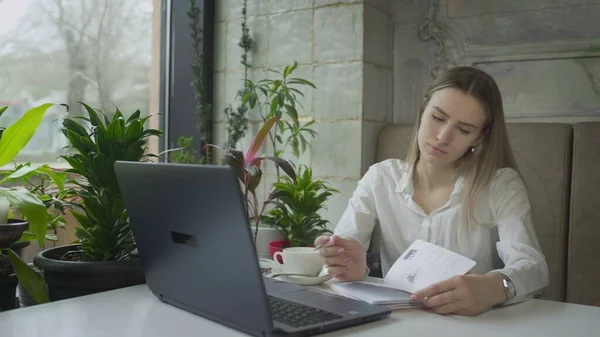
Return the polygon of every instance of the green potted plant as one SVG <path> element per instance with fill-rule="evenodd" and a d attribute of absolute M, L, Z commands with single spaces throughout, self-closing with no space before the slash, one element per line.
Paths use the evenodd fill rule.
<path fill-rule="evenodd" d="M 14 169 L 6 172 L 7 174 L 0 182 L 0 183 L 9 182 L 18 186 L 21 186 L 37 197 L 45 206 L 47 210 L 47 220 L 45 238 L 46 241 L 55 242 L 58 240 L 58 230 L 64 229 L 66 221 L 65 217 L 64 190 L 64 186 L 66 178 L 66 174 L 63 169 L 59 169 L 53 168 L 46 164 L 39 166 L 32 166 L 31 162 L 25 162 L 27 163 L 17 164 Z M 27 230 L 23 234 L 18 243 L 28 243 L 37 239 L 37 235 L 31 230 Z"/>
<path fill-rule="evenodd" d="M 299 159 L 310 145 L 310 140 L 318 134 L 312 128 L 315 119 L 310 118 L 306 120 L 300 116 L 302 105 L 300 100 L 304 95 L 304 90 L 316 89 L 315 85 L 306 79 L 296 76 L 295 72 L 298 66 L 297 61 L 291 65 L 284 67 L 281 71 L 270 69 L 269 79 L 261 79 L 255 82 L 245 79 L 244 90 L 239 92 L 238 97 L 241 101 L 240 109 L 246 110 L 250 109 L 258 111 L 262 120 L 265 124 L 274 117 L 278 118 L 274 127 L 268 130 L 267 138 L 269 149 L 273 158 L 292 157 Z M 281 234 L 273 228 L 260 222 L 255 233 L 257 249 L 260 257 L 267 257 L 272 255 L 268 243 L 282 239 Z M 277 166 L 275 174 L 278 179 L 283 174 Z M 230 142 L 233 135 L 230 132 Z"/>
<path fill-rule="evenodd" d="M 305 165 L 301 165 L 295 179 L 290 177 L 282 177 L 274 184 L 269 203 L 274 206 L 262 218 L 262 222 L 278 230 L 283 235 L 284 240 L 270 243 L 271 254 L 288 247 L 311 246 L 318 236 L 332 232 L 326 227 L 330 222 L 319 215 L 318 211 L 324 208 L 325 203 L 337 190 L 331 187 L 325 182 L 321 180 L 313 179 L 312 170 Z"/>
<path fill-rule="evenodd" d="M 14 308 L 16 286 L 18 281 L 38 303 L 48 302 L 48 298 L 44 282 L 40 275 L 36 272 L 23 261 L 16 250 L 24 245 L 14 244 L 18 241 L 36 240 L 41 247 L 46 237 L 46 230 L 49 218 L 45 204 L 35 195 L 26 189 L 13 187 L 0 187 L 0 311 Z M 28 110 L 16 121 L 6 128 L 0 128 L 0 167 L 3 167 L 11 162 L 30 140 L 43 120 L 44 114 L 54 104 L 44 104 Z M 13 172 L 1 180 L 0 184 L 4 184 L 21 174 L 25 171 L 20 169 Z M 22 219 L 9 219 L 10 205 L 17 209 Z M 29 171 L 44 172 L 47 167 L 43 166 Z M 8 107 L 2 107 L 0 111 L 0 116 L 6 111 Z"/>
<path fill-rule="evenodd" d="M 73 208 L 73 215 L 81 226 L 76 228 L 77 243 L 69 245 L 47 249 L 35 256 L 33 263 L 43 271 L 51 301 L 59 300 L 144 283 L 145 279 L 140 260 L 135 254 L 135 242 L 114 169 L 114 164 L 116 160 L 133 161 L 143 161 L 155 155 L 145 153 L 147 137 L 163 135 L 161 131 L 153 129 L 146 129 L 144 125 L 149 117 L 141 117 L 138 109 L 127 120 L 117 108 L 111 120 L 86 104 L 81 103 L 89 115 L 64 119 L 63 124 L 63 134 L 68 138 L 72 152 L 62 156 L 71 167 L 66 171 L 81 178 L 68 181 L 78 187 L 65 189 L 65 195 L 72 196 L 77 199 L 67 204 Z M 88 122 L 90 127 L 82 125 L 75 118 Z"/>
<path fill-rule="evenodd" d="M 64 229 L 66 222 L 65 216 L 66 214 L 62 196 L 64 189 L 64 183 L 66 176 L 63 169 L 52 168 L 48 165 L 34 166 L 29 162 L 20 164 L 17 164 L 13 170 L 6 171 L 6 175 L 0 182 L 7 182 L 25 188 L 43 202 L 47 210 L 47 221 L 44 245 L 40 248 L 46 248 L 49 242 L 53 248 L 58 240 L 59 231 Z M 37 241 L 37 235 L 31 230 L 26 230 L 18 241 L 14 243 L 11 247 L 16 254 L 21 256 L 22 249 L 30 245 L 30 241 Z M 17 286 L 17 295 L 19 302 L 19 307 L 24 307 L 39 304 L 24 287 L 21 281 Z M 19 209 L 10 209 L 13 214 L 20 214 Z"/>
<path fill-rule="evenodd" d="M 173 163 L 188 164 L 207 164 L 208 162 L 206 156 L 204 156 L 196 150 L 194 149 L 193 142 L 193 137 L 188 137 L 182 136 L 178 138 L 177 144 L 177 148 L 167 150 L 162 153 L 168 154 L 168 161 Z"/>
<path fill-rule="evenodd" d="M 241 128 L 243 116 L 248 109 L 256 109 L 259 113 L 263 123 L 261 130 L 255 135 L 248 153 L 255 153 L 267 140 L 273 155 L 265 158 L 276 163 L 276 178 L 286 175 L 295 179 L 295 172 L 291 162 L 282 158 L 290 154 L 298 159 L 310 145 L 310 140 L 318 134 L 312 129 L 313 119 L 303 121 L 298 110 L 303 107 L 299 100 L 305 94 L 301 91 L 306 88 L 316 88 L 314 84 L 304 78 L 296 77 L 294 73 L 298 66 L 297 61 L 280 71 L 269 69 L 270 74 L 277 74 L 275 79 L 262 79 L 255 82 L 244 78 L 244 89 L 239 91 L 236 97 L 242 103 L 238 109 L 239 117 L 234 118 L 232 109 L 228 114 L 228 129 L 229 137 L 227 147 L 209 145 L 227 150 L 224 161 L 235 168 L 245 189 L 243 192 L 247 205 L 249 219 L 254 227 L 254 239 L 259 257 L 272 255 L 268 246 L 273 239 L 282 237 L 278 231 L 262 222 L 262 216 L 266 210 L 267 203 L 259 203 L 255 192 L 256 180 L 260 181 L 263 172 L 259 161 L 254 162 L 245 158 L 242 152 L 233 148 L 244 134 L 245 127 Z M 269 200 L 270 196 L 265 199 Z"/>
<path fill-rule="evenodd" d="M 278 79 L 262 79 L 256 82 L 246 80 L 246 89 L 241 98 L 243 104 L 248 104 L 251 110 L 257 108 L 264 123 L 274 117 L 279 117 L 276 128 L 270 129 L 268 134 L 271 148 L 274 157 L 282 157 L 287 151 L 291 150 L 294 157 L 299 158 L 310 145 L 310 139 L 318 135 L 312 128 L 315 119 L 308 120 L 302 125 L 298 110 L 303 107 L 299 100 L 305 94 L 300 90 L 304 87 L 317 88 L 313 83 L 305 79 L 292 76 L 298 65 L 296 61 L 292 65 L 284 67 L 283 71 L 269 70 L 273 74 L 277 74 Z"/>

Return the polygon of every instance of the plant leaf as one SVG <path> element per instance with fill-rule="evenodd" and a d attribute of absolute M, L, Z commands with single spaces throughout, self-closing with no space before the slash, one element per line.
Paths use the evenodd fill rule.
<path fill-rule="evenodd" d="M 278 157 L 264 157 L 264 159 L 272 161 L 285 172 L 288 176 L 294 180 L 296 180 L 296 173 L 294 168 L 291 162 L 282 158 Z"/>
<path fill-rule="evenodd" d="M 270 194 L 268 199 L 269 201 L 277 199 L 285 196 L 289 197 L 290 195 L 291 194 L 287 191 L 279 190 L 272 193 Z"/>
<path fill-rule="evenodd" d="M 300 78 L 293 78 L 288 81 L 288 84 L 298 84 L 307 85 L 311 87 L 316 89 L 316 86 L 311 82 L 307 80 Z"/>
<path fill-rule="evenodd" d="M 241 99 L 242 103 L 247 103 L 249 99 L 250 93 L 251 92 L 246 92 L 242 95 Z"/>
<path fill-rule="evenodd" d="M 127 120 L 127 123 L 129 123 L 140 118 L 141 112 L 138 108 L 134 113 L 133 112 Z"/>
<path fill-rule="evenodd" d="M 44 104 L 26 111 L 24 115 L 16 122 L 5 129 L 0 140 L 0 167 L 1 167 L 12 161 L 21 150 L 22 150 L 32 137 L 42 121 L 45 113 L 53 104 L 49 103 Z"/>
<path fill-rule="evenodd" d="M 103 130 L 105 129 L 104 125 L 102 121 L 99 117 L 95 109 L 94 109 L 88 105 L 82 102 L 80 102 L 85 108 L 87 111 L 89 115 L 89 120 L 92 125 Z"/>
<path fill-rule="evenodd" d="M 253 108 L 257 105 L 256 104 L 258 97 L 257 93 L 254 90 L 250 93 L 249 98 L 249 104 L 251 109 L 255 109 Z"/>
<path fill-rule="evenodd" d="M 300 95 L 303 96 L 304 96 L 304 93 L 303 93 L 299 90 L 298 89 L 289 87 L 288 90 L 290 90 L 290 91 Z"/>
<path fill-rule="evenodd" d="M 37 240 L 37 235 L 36 237 L 35 233 L 29 231 L 25 231 L 21 236 L 19 239 L 20 242 L 29 242 Z"/>
<path fill-rule="evenodd" d="M 286 66 L 283 74 L 284 78 L 288 76 L 297 68 L 298 64 L 295 60 L 294 63 L 292 66 Z"/>
<path fill-rule="evenodd" d="M 83 127 L 83 126 L 73 119 L 64 119 L 62 124 L 65 129 L 63 130 L 63 134 L 65 134 L 65 130 L 69 130 L 79 135 L 84 137 L 88 137 L 88 133 L 87 129 Z"/>
<path fill-rule="evenodd" d="M 36 170 L 36 169 L 30 166 L 24 166 L 13 172 L 0 181 L 0 184 L 3 184 L 14 179 L 20 178 Z"/>
<path fill-rule="evenodd" d="M 224 155 L 223 161 L 232 168 L 234 169 L 238 178 L 242 182 L 244 182 L 244 163 L 243 154 L 239 151 L 229 151 Z"/>
<path fill-rule="evenodd" d="M 22 215 L 26 217 L 30 228 L 36 235 L 38 239 L 38 243 L 40 247 L 43 246 L 46 230 L 48 215 L 46 206 L 33 194 L 25 189 L 21 190 L 11 190 L 0 186 L 0 196 L 3 196 L 7 198 L 13 206 L 17 207 Z"/>
<path fill-rule="evenodd" d="M 271 117 L 275 116 L 280 117 L 277 113 L 279 105 L 279 96 L 275 96 L 272 101 L 270 107 L 270 112 L 268 116 Z"/>
<path fill-rule="evenodd" d="M 269 119 L 257 133 L 252 141 L 245 158 L 245 167 L 253 166 L 258 152 L 263 145 L 266 140 L 266 138 L 270 131 L 272 127 L 279 119 L 279 117 L 274 117 Z"/>
<path fill-rule="evenodd" d="M 35 170 L 38 172 L 48 175 L 59 190 L 60 191 L 64 190 L 64 184 L 65 174 L 61 172 L 57 172 L 51 169 L 48 165 L 44 165 L 44 166 L 39 167 Z"/>
<path fill-rule="evenodd" d="M 10 248 L 8 251 L 8 256 L 13 265 L 14 271 L 20 283 L 38 304 L 49 302 L 49 297 L 46 289 L 46 285 L 42 277 L 29 266 Z"/>
<path fill-rule="evenodd" d="M 269 97 L 275 94 L 281 85 L 283 83 L 279 80 L 274 80 L 276 81 L 269 81 L 273 86 L 270 90 L 270 92 Z"/>
<path fill-rule="evenodd" d="M 254 194 L 256 189 L 260 183 L 262 176 L 262 170 L 257 166 L 251 166 L 246 168 L 245 167 L 246 174 L 246 178 L 245 185 L 248 189 L 250 191 Z"/>
<path fill-rule="evenodd" d="M 285 106 L 287 113 L 292 119 L 292 120 L 297 121 L 298 119 L 298 114 L 296 108 L 289 104 L 286 104 Z"/>

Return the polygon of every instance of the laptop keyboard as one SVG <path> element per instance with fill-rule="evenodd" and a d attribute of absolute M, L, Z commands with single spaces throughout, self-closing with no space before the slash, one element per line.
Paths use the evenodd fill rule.
<path fill-rule="evenodd" d="M 329 321 L 341 318 L 343 316 L 313 307 L 285 301 L 269 296 L 269 303 L 274 322 L 275 321 L 282 323 L 295 328 Z"/>

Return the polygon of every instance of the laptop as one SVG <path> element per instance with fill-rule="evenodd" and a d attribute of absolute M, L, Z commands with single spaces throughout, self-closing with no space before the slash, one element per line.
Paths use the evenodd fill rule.
<path fill-rule="evenodd" d="M 167 163 L 133 162 L 116 161 L 115 166 L 117 178 L 128 214 L 149 289 L 162 301 L 221 324 L 253 336 L 308 336 L 345 328 L 381 319 L 391 314 L 388 308 L 322 292 L 262 275 L 237 176 L 229 166 L 194 165 Z"/>

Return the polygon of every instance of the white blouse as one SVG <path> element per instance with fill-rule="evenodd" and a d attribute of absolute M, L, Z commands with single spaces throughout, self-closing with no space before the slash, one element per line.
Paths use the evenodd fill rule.
<path fill-rule="evenodd" d="M 369 247 L 375 223 L 379 223 L 382 235 L 380 250 L 383 275 L 387 273 L 393 264 L 415 240 L 420 239 L 453 251 L 477 261 L 472 273 L 483 274 L 493 271 L 502 273 L 510 278 L 516 288 L 516 296 L 508 304 L 520 302 L 542 292 L 548 284 L 548 268 L 532 224 L 530 204 L 524 183 L 516 171 L 510 168 L 499 169 L 487 188 L 482 191 L 475 205 L 476 224 L 467 224 L 461 213 L 462 205 L 468 194 L 463 188 L 463 178 L 458 178 L 448 202 L 443 206 L 427 215 L 413 200 L 412 165 L 397 159 L 390 159 L 371 166 L 358 185 L 334 231 L 336 235 L 357 240 L 366 251 Z"/>

